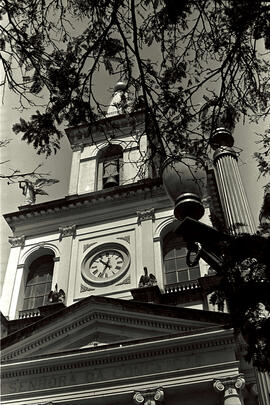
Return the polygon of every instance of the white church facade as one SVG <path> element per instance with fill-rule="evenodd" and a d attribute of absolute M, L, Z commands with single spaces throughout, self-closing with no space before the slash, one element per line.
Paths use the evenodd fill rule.
<path fill-rule="evenodd" d="M 173 205 L 166 193 L 159 176 L 151 165 L 141 165 L 147 160 L 148 142 L 145 131 L 143 111 L 123 112 L 116 106 L 124 86 L 120 83 L 115 88 L 114 97 L 106 117 L 91 128 L 86 124 L 67 129 L 66 133 L 73 151 L 68 195 L 62 199 L 21 206 L 17 211 L 4 216 L 14 234 L 10 239 L 11 248 L 2 295 L 2 404 L 119 405 L 124 404 L 167 405 L 202 403 L 200 404 L 266 405 L 267 394 L 260 394 L 261 381 L 254 369 L 243 360 L 243 344 L 235 341 L 233 329 L 229 327 L 229 314 L 215 311 L 200 284 L 200 278 L 211 278 L 208 264 L 201 260 L 197 266 L 189 267 L 186 263 L 186 245 L 181 235 L 174 233 L 177 222 L 173 214 Z M 210 226 L 210 209 L 206 206 L 202 222 Z"/>

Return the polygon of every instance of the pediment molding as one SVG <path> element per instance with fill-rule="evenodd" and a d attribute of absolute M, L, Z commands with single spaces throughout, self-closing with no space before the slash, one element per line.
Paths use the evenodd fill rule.
<path fill-rule="evenodd" d="M 51 343 L 53 348 L 54 342 L 61 336 L 71 332 L 76 335 L 83 326 L 84 328 L 89 324 L 95 322 L 100 322 L 114 325 L 114 328 L 118 326 L 121 328 L 124 326 L 142 329 L 146 335 L 148 329 L 152 331 L 155 330 L 162 334 L 170 332 L 175 333 L 183 332 L 184 333 L 193 331 L 203 327 L 203 323 L 198 323 L 195 325 L 184 320 L 176 320 L 174 319 L 166 321 L 161 319 L 153 319 L 144 316 L 140 317 L 133 314 L 126 315 L 122 314 L 110 313 L 103 309 L 99 311 L 97 310 L 90 313 L 62 327 L 59 325 L 58 330 L 56 324 L 53 331 L 51 331 L 38 338 L 39 332 L 28 337 L 28 343 L 26 343 L 27 338 L 22 341 L 16 342 L 15 341 L 14 346 L 19 348 L 12 350 L 12 346 L 5 348 L 2 347 L 2 361 L 9 361 L 15 358 L 27 355 L 27 352 L 33 352 L 42 347 L 43 345 L 47 347 L 48 343 Z M 118 335 L 122 335 L 120 331 Z"/>
<path fill-rule="evenodd" d="M 23 376 L 32 376 L 38 374 L 57 373 L 69 370 L 84 369 L 88 369 L 107 366 L 116 363 L 132 362 L 141 360 L 146 361 L 153 359 L 165 358 L 184 355 L 198 351 L 209 350 L 220 350 L 221 347 L 232 347 L 236 344 L 232 330 L 223 330 L 219 329 L 211 332 L 207 331 L 199 332 L 195 335 L 181 336 L 168 336 L 157 339 L 146 339 L 136 345 L 134 341 L 125 343 L 124 347 L 118 343 L 111 347 L 103 346 L 71 352 L 34 357 L 19 363 L 17 361 L 13 364 L 12 362 L 2 365 L 2 378 L 11 378 Z"/>

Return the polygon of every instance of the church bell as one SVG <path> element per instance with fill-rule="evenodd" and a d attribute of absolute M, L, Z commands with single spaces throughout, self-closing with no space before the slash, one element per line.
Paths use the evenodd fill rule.
<path fill-rule="evenodd" d="M 114 187 L 119 185 L 119 177 L 118 160 L 110 160 L 104 162 L 103 171 L 103 187 L 105 188 Z"/>

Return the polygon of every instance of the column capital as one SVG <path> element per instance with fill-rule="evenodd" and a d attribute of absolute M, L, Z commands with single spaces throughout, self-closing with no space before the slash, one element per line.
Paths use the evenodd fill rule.
<path fill-rule="evenodd" d="M 224 156 L 230 156 L 237 160 L 238 160 L 238 156 L 236 152 L 233 148 L 225 146 L 223 146 L 219 148 L 214 152 L 213 158 L 213 162 L 215 166 L 218 159 Z"/>
<path fill-rule="evenodd" d="M 84 144 L 80 143 L 81 144 L 75 144 L 71 145 L 71 148 L 73 152 L 79 151 L 82 152 L 84 148 Z"/>
<path fill-rule="evenodd" d="M 59 241 L 60 241 L 65 237 L 72 236 L 74 238 L 76 235 L 76 225 L 74 224 L 75 225 L 70 225 L 62 227 L 59 227 L 59 233 L 60 233 L 59 237 Z"/>
<path fill-rule="evenodd" d="M 11 247 L 24 247 L 25 243 L 25 235 L 21 235 L 23 236 L 12 237 L 8 237 L 8 240 L 11 245 Z"/>
<path fill-rule="evenodd" d="M 136 391 L 133 396 L 134 403 L 137 405 L 155 405 L 158 403 L 162 402 L 164 398 L 164 392 L 162 387 L 158 387 L 160 388 L 146 390 Z"/>
<path fill-rule="evenodd" d="M 155 218 L 154 208 L 150 208 L 148 209 L 143 210 L 139 210 L 137 211 L 138 223 L 140 224 L 142 221 L 151 219 L 154 220 Z"/>
<path fill-rule="evenodd" d="M 230 398 L 234 397 L 236 401 L 234 405 L 238 404 L 241 405 L 240 396 L 240 391 L 244 388 L 245 384 L 244 374 L 240 374 L 236 376 L 235 376 L 218 379 L 214 380 L 213 385 L 215 391 L 218 392 L 224 392 L 224 405 L 230 404 Z"/>

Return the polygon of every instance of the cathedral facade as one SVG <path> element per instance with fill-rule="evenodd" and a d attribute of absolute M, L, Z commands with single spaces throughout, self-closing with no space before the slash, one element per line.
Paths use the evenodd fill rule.
<path fill-rule="evenodd" d="M 243 342 L 236 341 L 228 313 L 220 313 L 209 303 L 209 292 L 202 288 L 202 280 L 212 280 L 208 264 L 202 260 L 195 266 L 188 266 L 186 262 L 187 246 L 183 237 L 175 231 L 179 223 L 173 213 L 173 205 L 153 167 L 146 164 L 149 151 L 143 111 L 122 111 L 118 105 L 125 87 L 118 82 L 106 117 L 90 128 L 87 124 L 65 129 L 73 152 L 68 195 L 61 199 L 39 204 L 28 203 L 4 217 L 15 235 L 10 238 L 11 248 L 2 297 L 2 404 L 42 404 L 99 405 L 142 404 L 189 405 L 199 401 L 203 405 L 219 404 L 267 405 L 268 376 L 260 376 L 243 358 Z M 222 204 L 228 191 L 219 189 L 220 181 L 212 175 L 212 200 L 222 200 L 219 208 L 221 212 L 225 209 Z M 211 225 L 209 208 L 206 203 L 201 223 Z"/>

